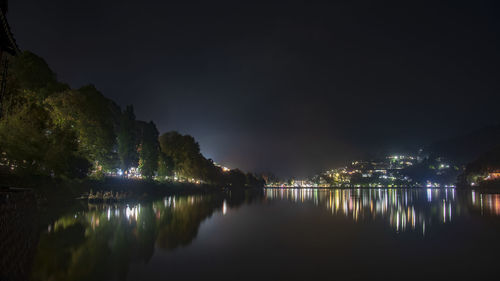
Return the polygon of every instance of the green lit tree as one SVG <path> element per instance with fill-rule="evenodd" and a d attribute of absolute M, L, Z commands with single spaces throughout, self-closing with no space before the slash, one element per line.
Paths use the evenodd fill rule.
<path fill-rule="evenodd" d="M 158 172 L 158 176 L 162 179 L 163 179 L 168 176 L 169 177 L 173 176 L 174 167 L 174 163 L 171 157 L 168 156 L 164 153 L 160 151 L 159 156 Z"/>
<path fill-rule="evenodd" d="M 132 105 L 128 105 L 125 109 L 123 113 L 121 114 L 120 123 L 117 135 L 118 153 L 119 158 L 120 162 L 120 168 L 126 172 L 130 167 L 136 166 L 138 161 L 137 148 L 137 143 L 135 121 L 135 116 Z"/>
<path fill-rule="evenodd" d="M 7 83 L 6 100 L 3 101 L 2 119 L 0 121 L 0 148 L 6 166 L 16 173 L 24 173 L 71 177 L 83 177 L 87 175 L 89 164 L 79 149 L 77 135 L 73 127 L 68 124 L 54 120 L 53 108 L 47 99 L 68 90 L 68 86 L 57 82 L 56 77 L 43 59 L 29 52 L 25 52 L 14 59 Z"/>
<path fill-rule="evenodd" d="M 139 149 L 139 168 L 143 177 L 150 179 L 153 177 L 158 168 L 159 154 L 158 131 L 154 123 L 152 121 L 148 123 L 144 122 L 138 122 L 139 131 L 140 131 L 141 138 Z"/>
<path fill-rule="evenodd" d="M 79 151 L 97 168 L 109 170 L 115 167 L 116 157 L 113 148 L 115 147 L 116 137 L 114 131 L 112 114 L 110 107 L 111 102 L 102 95 L 92 84 L 81 88 L 77 91 L 71 90 L 52 95 L 45 100 L 50 109 L 52 119 L 57 125 L 67 127 L 73 129 L 78 140 Z"/>
<path fill-rule="evenodd" d="M 200 152 L 199 144 L 195 141 L 193 137 L 188 135 L 182 135 L 177 132 L 173 131 L 164 134 L 160 136 L 160 143 L 161 151 L 167 156 L 171 158 L 174 164 L 174 172 L 181 177 L 190 178 L 197 178 L 200 176 L 201 166 L 201 161 L 203 157 Z"/>

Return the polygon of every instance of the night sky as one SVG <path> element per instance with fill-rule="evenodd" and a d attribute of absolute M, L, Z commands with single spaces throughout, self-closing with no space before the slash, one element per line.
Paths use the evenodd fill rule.
<path fill-rule="evenodd" d="M 173 130 L 192 135 L 199 141 L 204 155 L 219 163 L 252 171 L 272 171 L 281 176 L 302 176 L 340 165 L 353 158 L 414 149 L 434 141 L 500 122 L 500 1 L 393 1 L 287 1 L 279 2 L 263 1 L 190 1 L 17 0 L 10 1 L 8 19 L 20 47 L 44 57 L 61 80 L 75 87 L 91 83 L 120 105 L 134 104 L 138 119 L 155 121 L 160 132 Z"/>

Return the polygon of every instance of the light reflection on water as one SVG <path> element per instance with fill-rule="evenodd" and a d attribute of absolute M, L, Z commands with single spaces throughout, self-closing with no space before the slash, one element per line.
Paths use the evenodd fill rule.
<path fill-rule="evenodd" d="M 473 190 L 472 192 L 471 190 L 471 202 L 473 206 L 480 209 L 481 210 L 481 214 L 486 215 L 494 215 L 499 216 L 500 214 L 500 194 L 483 194 Z"/>
<path fill-rule="evenodd" d="M 32 280 L 122 280 L 128 271 L 130 264 L 136 261 L 148 262 L 156 250 L 169 251 L 189 245 L 196 237 L 200 223 L 216 212 L 227 212 L 230 204 L 235 204 L 233 199 L 226 204 L 223 195 L 213 195 L 171 196 L 154 202 L 131 204 L 88 204 L 87 208 L 61 216 L 49 224 L 41 236 L 35 258 L 32 275 Z"/>
<path fill-rule="evenodd" d="M 421 189 L 335 189 L 267 188 L 264 193 L 267 200 L 285 200 L 297 203 L 312 203 L 319 207 L 325 208 L 330 211 L 332 215 L 342 215 L 356 221 L 381 219 L 386 220 L 396 232 L 415 231 L 425 234 L 431 225 L 438 223 L 443 224 L 452 222 L 455 217 L 466 215 L 478 209 L 482 215 L 500 215 L 500 194 L 481 194 L 473 190 L 468 193 L 461 193 L 462 197 L 470 197 L 471 208 L 466 208 L 468 203 L 457 199 L 457 192 L 454 188 L 440 189 L 427 188 L 425 191 Z"/>
<path fill-rule="evenodd" d="M 415 244 L 404 244 L 411 251 L 418 251 L 419 247 L 438 238 L 436 243 L 448 243 L 448 236 L 439 236 L 458 225 L 463 229 L 472 221 L 478 224 L 486 223 L 480 218 L 500 216 L 500 194 L 485 194 L 474 190 L 434 189 L 292 189 L 268 188 L 254 194 L 221 194 L 182 196 L 170 196 L 153 202 L 133 204 L 89 204 L 79 211 L 64 214 L 50 223 L 40 238 L 33 268 L 32 280 L 125 280 L 130 271 L 142 274 L 151 270 L 162 272 L 163 266 L 150 262 L 156 258 L 166 265 L 164 252 L 172 255 L 171 263 L 185 254 L 192 259 L 203 255 L 209 245 L 220 245 L 214 253 L 223 253 L 219 260 L 225 264 L 229 260 L 236 260 L 231 265 L 237 268 L 240 252 L 257 253 L 257 256 L 249 256 L 250 261 L 262 259 L 261 252 L 289 239 L 293 245 L 285 249 L 284 259 L 290 253 L 290 262 L 305 257 L 312 259 L 307 238 L 295 240 L 294 233 L 311 231 L 315 236 L 305 236 L 320 240 L 325 249 L 317 248 L 313 253 L 318 255 L 317 263 L 323 261 L 322 254 L 329 254 L 331 249 L 341 248 L 344 242 L 367 247 L 365 254 L 379 249 L 377 245 L 391 243 L 395 249 L 403 244 L 399 243 L 405 237 L 417 237 Z M 201 236 L 208 245 L 184 251 L 184 247 L 193 245 L 197 236 Z M 357 238 L 338 240 L 330 240 L 335 231 L 337 235 L 362 235 L 363 239 Z M 207 220 L 213 232 L 199 232 L 200 225 Z M 186 263 L 186 267 L 203 268 L 205 262 Z M 134 267 L 136 263 L 152 265 L 146 271 Z M 355 226 L 365 224 L 367 232 L 360 234 Z M 226 237 L 224 243 L 206 242 L 220 237 Z M 253 225 L 247 231 L 237 232 L 246 224 Z M 495 240 L 484 240 L 485 247 L 489 248 Z M 264 258 L 262 265 L 277 261 Z M 308 246 L 294 252 L 302 242 Z M 244 211 L 238 212 L 237 207 L 247 205 Z M 348 219 L 342 222 L 331 217 L 340 217 Z M 478 229 L 468 228 L 474 235 Z M 353 250 L 349 248 L 343 254 L 349 254 Z M 276 212 L 279 216 L 270 216 L 271 212 Z M 485 262 L 477 262 L 478 269 Z M 324 232 L 328 234 L 324 236 L 315 235 Z M 222 266 L 214 272 L 224 271 Z M 298 210 L 303 218 L 296 216 Z M 292 226 L 296 231 L 288 231 Z M 390 253 L 385 258 L 393 258 Z M 368 254 L 367 260 L 373 261 Z M 199 280 L 197 274 L 193 280 Z M 394 258 L 393 263 L 400 259 Z M 474 242 L 476 236 L 471 236 Z M 155 273 L 160 276 L 165 273 Z"/>
<path fill-rule="evenodd" d="M 63 216 L 48 226 L 48 232 L 57 230 L 61 228 L 65 228 L 74 224 L 81 224 L 86 225 L 94 231 L 105 221 L 114 223 L 118 222 L 122 223 L 126 223 L 130 225 L 135 224 L 140 220 L 151 220 L 150 216 L 154 213 L 154 217 L 159 223 L 165 217 L 171 214 L 175 214 L 187 210 L 191 210 L 193 206 L 197 206 L 204 202 L 212 202 L 210 200 L 201 195 L 195 195 L 193 196 L 173 196 L 167 197 L 162 200 L 147 204 L 143 204 L 139 203 L 135 204 L 88 204 L 88 210 L 77 212 L 71 215 L 67 215 Z M 218 207 L 216 202 L 211 211 L 216 211 Z"/>

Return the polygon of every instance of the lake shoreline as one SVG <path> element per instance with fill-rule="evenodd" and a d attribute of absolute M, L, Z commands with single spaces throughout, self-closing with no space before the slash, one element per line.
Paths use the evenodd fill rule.
<path fill-rule="evenodd" d="M 29 201 L 29 205 L 39 212 L 43 214 L 45 209 L 49 206 L 56 206 L 60 210 L 67 210 L 83 204 L 87 204 L 88 200 L 86 199 L 91 192 L 100 192 L 127 193 L 128 197 L 123 203 L 150 201 L 162 197 L 173 195 L 185 195 L 224 192 L 223 188 L 215 186 L 207 185 L 184 183 L 173 183 L 120 178 L 89 179 L 77 180 L 55 179 L 49 177 L 35 176 L 28 176 L 24 177 L 15 175 L 6 175 L 4 174 L 0 176 L 0 201 L 4 204 L 12 204 L 16 205 L 20 202 Z M 245 188 L 233 188 L 242 190 Z"/>
<path fill-rule="evenodd" d="M 474 190 L 479 192 L 484 193 L 500 194 L 500 185 L 493 185 L 489 185 L 479 186 L 463 186 L 451 187 L 427 187 L 423 186 L 419 187 L 400 187 L 402 186 L 394 187 L 291 187 L 267 186 L 263 188 L 268 189 L 281 189 L 285 190 L 290 189 L 304 189 L 304 190 L 308 189 L 329 190 L 342 190 L 357 189 L 361 190 L 378 189 L 396 189 L 400 190 L 405 189 L 412 189 L 416 190 L 423 189 L 434 189 L 438 190 L 443 189 L 447 189 L 451 188 L 456 190 L 465 191 L 470 191 Z"/>

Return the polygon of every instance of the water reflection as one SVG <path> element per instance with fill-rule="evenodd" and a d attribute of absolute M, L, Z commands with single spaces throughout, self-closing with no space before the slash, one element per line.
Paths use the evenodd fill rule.
<path fill-rule="evenodd" d="M 150 262 L 155 252 L 168 252 L 191 244 L 198 234 L 200 224 L 214 214 L 222 216 L 230 214 L 239 206 L 256 201 L 271 205 L 281 200 L 308 207 L 303 210 L 308 213 L 311 208 L 322 208 L 333 216 L 341 216 L 358 223 L 377 221 L 391 229 L 396 233 L 413 232 L 423 236 L 429 235 L 435 226 L 453 223 L 465 217 L 476 216 L 500 216 L 500 194 L 482 194 L 476 191 L 461 191 L 453 189 L 266 189 L 257 193 L 237 193 L 185 196 L 170 196 L 154 202 L 128 205 L 118 204 L 89 204 L 85 209 L 63 215 L 47 225 L 46 229 L 40 237 L 32 273 L 32 280 L 125 280 L 128 276 L 131 264 L 145 264 Z M 263 210 L 269 210 L 258 206 L 245 213 L 260 214 L 259 221 L 265 221 Z M 256 225 L 254 232 L 262 233 L 265 238 L 268 229 L 260 228 L 269 224 Z M 276 211 L 285 212 L 288 207 L 276 206 Z M 318 223 L 315 227 L 319 228 L 325 226 Z M 244 220 L 244 216 L 237 219 Z"/>
<path fill-rule="evenodd" d="M 41 236 L 32 275 L 34 280 L 91 280 L 122 279 L 126 277 L 129 265 L 132 261 L 145 262 L 149 261 L 153 254 L 155 247 L 170 250 L 190 243 L 196 236 L 200 222 L 221 208 L 223 199 L 219 196 L 201 196 L 171 197 L 153 203 L 132 205 L 89 205 L 89 210 L 63 216 L 48 226 L 47 232 Z"/>
<path fill-rule="evenodd" d="M 473 206 L 480 209 L 482 215 L 492 215 L 499 216 L 500 214 L 500 194 L 483 194 L 474 190 L 472 191 L 471 192 L 471 202 Z"/>
<path fill-rule="evenodd" d="M 225 215 L 231 210 L 244 203 L 249 203 L 258 198 L 262 198 L 262 192 L 249 192 L 185 196 L 172 196 L 153 202 L 133 205 L 115 204 L 89 204 L 87 209 L 64 215 L 48 225 L 46 231 L 41 235 L 36 253 L 32 276 L 32 280 L 122 280 L 126 279 L 130 264 L 134 262 L 147 263 L 151 258 L 155 250 L 168 251 L 190 244 L 197 235 L 200 224 L 214 213 L 219 212 Z"/>
<path fill-rule="evenodd" d="M 455 217 L 469 215 L 478 210 L 484 215 L 500 215 L 500 194 L 480 194 L 475 191 L 469 191 L 461 192 L 459 200 L 455 189 L 382 189 L 289 189 L 271 188 L 265 190 L 265 196 L 267 200 L 286 200 L 299 203 L 309 202 L 329 210 L 332 215 L 343 215 L 355 221 L 361 221 L 381 219 L 386 221 L 396 232 L 415 231 L 425 234 L 433 224 L 443 224 L 452 222 Z M 472 201 L 472 205 L 467 203 L 469 196 Z"/>

